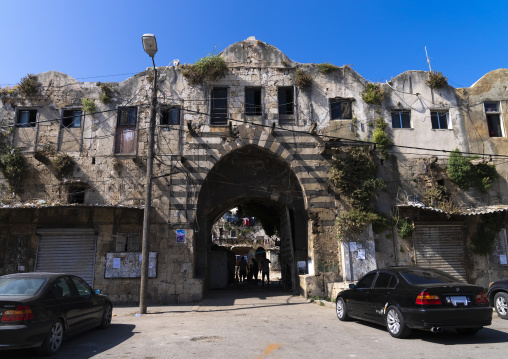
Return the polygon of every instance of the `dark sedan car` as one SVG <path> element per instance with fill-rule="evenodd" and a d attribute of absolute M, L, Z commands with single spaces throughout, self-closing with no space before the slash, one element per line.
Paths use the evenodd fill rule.
<path fill-rule="evenodd" d="M 465 283 L 439 270 L 416 267 L 390 267 L 369 272 L 354 285 L 350 284 L 350 289 L 340 292 L 336 300 L 336 312 L 339 319 L 343 321 L 353 318 L 374 322 L 386 326 L 392 337 L 401 338 L 409 336 L 412 329 L 439 331 L 443 328 L 454 328 L 459 334 L 476 334 L 483 326 L 490 325 L 492 320 L 492 310 L 489 305 L 487 295 L 482 287 Z"/>
<path fill-rule="evenodd" d="M 490 283 L 487 296 L 488 296 L 490 304 L 494 307 L 499 317 L 503 319 L 508 319 L 508 279 L 502 280 Z"/>
<path fill-rule="evenodd" d="M 106 296 L 95 293 L 83 279 L 73 275 L 35 272 L 36 273 L 22 273 L 0 276 L 0 349 L 9 349 L 37 347 L 40 354 L 50 355 L 56 353 L 60 347 L 64 338 L 95 327 L 106 328 L 110 326 L 112 315 L 112 303 Z"/>

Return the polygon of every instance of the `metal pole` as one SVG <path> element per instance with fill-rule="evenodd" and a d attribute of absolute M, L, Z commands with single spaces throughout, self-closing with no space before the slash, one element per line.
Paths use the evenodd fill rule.
<path fill-rule="evenodd" d="M 145 202 L 143 224 L 142 251 L 141 279 L 140 288 L 140 295 L 139 310 L 140 314 L 147 314 L 147 306 L 146 302 L 147 292 L 149 261 L 149 248 L 150 226 L 151 199 L 152 195 L 152 176 L 153 170 L 154 148 L 155 127 L 156 121 L 157 89 L 157 72 L 153 56 L 152 58 L 154 73 L 150 120 L 149 131 L 149 145 L 147 159 L 146 184 L 145 189 Z"/>

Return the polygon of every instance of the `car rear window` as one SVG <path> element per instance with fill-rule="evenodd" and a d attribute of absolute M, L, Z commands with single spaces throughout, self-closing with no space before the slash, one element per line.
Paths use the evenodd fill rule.
<path fill-rule="evenodd" d="M 454 282 L 460 282 L 460 280 L 450 275 L 443 272 L 432 270 L 408 270 L 400 273 L 405 280 L 412 285 L 429 284 L 447 283 Z"/>
<path fill-rule="evenodd" d="M 19 295 L 35 295 L 45 283 L 47 279 L 41 278 L 0 278 L 0 295 L 10 295 L 14 296 Z"/>

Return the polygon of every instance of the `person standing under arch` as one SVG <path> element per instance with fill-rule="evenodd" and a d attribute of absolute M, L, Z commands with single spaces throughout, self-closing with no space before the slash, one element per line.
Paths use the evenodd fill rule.
<path fill-rule="evenodd" d="M 267 283 L 268 288 L 270 284 L 269 273 L 270 269 L 269 266 L 271 262 L 267 257 L 263 258 L 261 262 L 262 276 L 262 285 L 264 288 L 265 279 L 265 277 L 266 275 Z"/>

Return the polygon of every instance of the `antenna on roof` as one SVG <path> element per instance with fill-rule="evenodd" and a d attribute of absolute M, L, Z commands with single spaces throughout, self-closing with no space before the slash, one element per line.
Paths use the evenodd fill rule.
<path fill-rule="evenodd" d="M 430 61 L 428 56 L 426 47 L 425 45 L 425 49 L 427 61 L 429 65 L 429 72 L 432 72 L 431 67 Z"/>

